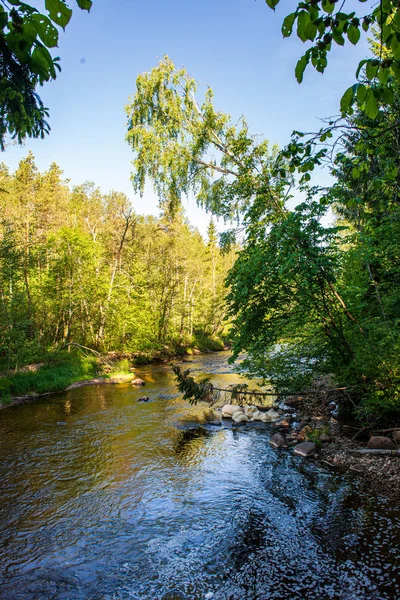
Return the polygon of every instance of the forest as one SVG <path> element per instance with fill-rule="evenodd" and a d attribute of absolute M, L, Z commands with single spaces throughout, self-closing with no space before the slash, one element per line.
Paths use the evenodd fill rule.
<path fill-rule="evenodd" d="M 398 419 L 400 412 L 399 364 L 400 280 L 399 146 L 400 8 L 390 0 L 350 13 L 326 0 L 301 3 L 282 20 L 282 37 L 296 36 L 308 47 L 297 63 L 294 75 L 300 84 L 308 66 L 323 74 L 334 46 L 357 45 L 362 35 L 369 35 L 370 55 L 359 63 L 355 82 L 341 97 L 340 114 L 326 119 L 319 132 L 296 132 L 281 150 L 250 129 L 244 117 L 237 122 L 214 106 L 214 93 L 166 56 L 151 70 L 138 76 L 134 93 L 125 108 L 128 121 L 126 140 L 133 151 L 132 183 L 139 195 L 151 184 L 159 199 L 161 217 L 146 218 L 135 215 L 125 195 L 114 192 L 104 195 L 92 183 L 70 188 L 62 180 L 60 168 L 54 163 L 46 173 L 39 173 L 30 154 L 13 174 L 1 167 L 1 341 L 0 356 L 5 368 L 13 368 L 74 342 L 105 352 L 125 352 L 149 357 L 164 350 L 168 354 L 191 345 L 217 347 L 229 332 L 234 360 L 244 351 L 247 357 L 241 368 L 283 391 L 305 389 L 320 376 L 331 375 L 338 386 L 346 387 L 351 411 L 363 420 Z M 25 65 L 23 72 L 10 59 L 2 125 L 2 144 L 8 134 L 22 142 L 27 137 L 43 137 L 48 133 L 47 112 L 35 88 L 56 78 L 58 62 L 48 51 L 57 45 L 58 29 L 67 25 L 73 13 L 62 0 L 57 0 L 45 16 L 26 4 L 3 14 L 8 52 Z M 190 193 L 211 216 L 223 219 L 230 229 L 222 234 L 220 242 L 212 219 L 206 243 L 184 218 L 182 200 Z M 325 188 L 315 183 L 314 173 L 323 168 L 331 173 L 334 182 Z M 78 8 L 89 11 L 93 3 L 81 1 Z M 274 11 L 279 1 L 267 0 Z"/>
<path fill-rule="evenodd" d="M 136 215 L 126 195 L 113 191 L 104 195 L 92 182 L 71 188 L 64 179 L 60 167 L 54 162 L 44 174 L 38 171 L 32 154 L 28 154 L 14 173 L 10 173 L 5 165 L 1 165 L 0 200 L 0 355 L 2 368 L 15 369 L 27 363 L 41 360 L 46 356 L 73 343 L 92 348 L 102 353 L 113 352 L 135 356 L 137 361 L 146 361 L 158 355 L 171 356 L 192 347 L 200 349 L 218 349 L 223 347 L 222 336 L 226 333 L 224 293 L 224 282 L 229 268 L 234 264 L 235 251 L 221 253 L 214 223 L 210 221 L 207 241 L 187 222 L 182 208 L 172 213 L 167 208 L 158 218 Z"/>

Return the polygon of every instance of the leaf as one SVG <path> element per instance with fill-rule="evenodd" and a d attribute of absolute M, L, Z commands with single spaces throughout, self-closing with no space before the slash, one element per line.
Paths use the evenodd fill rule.
<path fill-rule="evenodd" d="M 90 11 L 90 10 L 92 6 L 92 0 L 77 0 L 77 3 L 79 7 L 83 10 L 85 10 Z"/>
<path fill-rule="evenodd" d="M 380 94 L 383 101 L 388 105 L 392 105 L 395 101 L 395 97 L 393 92 L 389 87 L 385 86 L 384 85 L 381 89 L 381 94 Z"/>
<path fill-rule="evenodd" d="M 360 38 L 360 32 L 359 28 L 352 25 L 350 25 L 347 31 L 347 36 L 350 42 L 354 45 L 356 45 Z"/>
<path fill-rule="evenodd" d="M 37 46 L 33 52 L 31 58 L 32 65 L 31 67 L 33 71 L 40 75 L 43 79 L 48 80 L 50 76 L 52 61 L 51 57 L 48 51 L 42 46 Z"/>
<path fill-rule="evenodd" d="M 64 29 L 69 22 L 71 18 L 72 14 L 72 10 L 67 6 L 63 0 L 45 0 L 45 4 L 46 8 L 49 12 L 50 19 L 58 25 Z"/>
<path fill-rule="evenodd" d="M 364 102 L 367 94 L 367 87 L 363 84 L 359 84 L 357 88 L 357 102 L 360 106 Z"/>
<path fill-rule="evenodd" d="M 306 25 L 304 32 L 305 38 L 308 40 L 312 41 L 315 39 L 317 32 L 317 27 L 314 23 L 310 22 Z"/>
<path fill-rule="evenodd" d="M 31 18 L 35 25 L 37 33 L 44 45 L 50 48 L 57 46 L 58 42 L 58 32 L 56 28 L 48 17 L 40 13 L 36 13 L 31 16 Z"/>
<path fill-rule="evenodd" d="M 373 63 L 370 59 L 366 64 L 366 77 L 370 80 L 374 79 L 377 73 L 378 67 L 378 65 Z"/>
<path fill-rule="evenodd" d="M 300 39 L 304 42 L 308 39 L 305 32 L 307 26 L 310 22 L 310 17 L 308 12 L 303 10 L 299 14 L 297 20 L 297 34 Z"/>
<path fill-rule="evenodd" d="M 294 22 L 296 17 L 296 13 L 292 13 L 288 15 L 284 19 L 281 30 L 283 35 L 283 37 L 289 37 L 292 33 Z"/>
<path fill-rule="evenodd" d="M 378 104 L 372 89 L 371 88 L 368 92 L 367 97 L 365 104 L 364 111 L 369 118 L 374 119 L 377 117 L 379 111 L 378 106 Z"/>
<path fill-rule="evenodd" d="M 330 14 L 334 11 L 335 5 L 327 0 L 322 0 L 322 7 L 324 11 Z"/>
<path fill-rule="evenodd" d="M 356 77 L 358 78 L 361 70 L 362 68 L 368 61 L 367 59 L 362 59 L 364 60 L 361 60 L 358 66 L 356 73 Z"/>
<path fill-rule="evenodd" d="M 301 57 L 297 63 L 295 70 L 295 75 L 298 82 L 298 83 L 302 83 L 304 71 L 308 63 L 308 61 L 304 55 L 303 57 Z"/>
<path fill-rule="evenodd" d="M 351 87 L 346 90 L 341 99 L 340 104 L 341 113 L 346 114 L 351 106 L 353 102 L 354 96 L 354 91 L 353 87 Z"/>
<path fill-rule="evenodd" d="M 338 45 L 343 46 L 345 41 L 342 34 L 337 32 L 338 31 L 334 31 L 332 34 L 332 37 L 333 39 Z"/>
<path fill-rule="evenodd" d="M 275 10 L 275 7 L 278 5 L 279 1 L 280 0 L 266 0 L 267 5 L 272 9 Z"/>

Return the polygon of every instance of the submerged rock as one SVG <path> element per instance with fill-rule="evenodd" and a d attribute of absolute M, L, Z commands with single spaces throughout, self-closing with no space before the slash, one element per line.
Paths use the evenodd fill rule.
<path fill-rule="evenodd" d="M 316 450 L 316 446 L 314 442 L 303 442 L 295 446 L 294 451 L 295 454 L 305 457 L 313 456 L 315 454 Z"/>
<path fill-rule="evenodd" d="M 137 378 L 132 381 L 132 385 L 139 386 L 143 386 L 145 385 L 145 381 L 139 378 Z"/>

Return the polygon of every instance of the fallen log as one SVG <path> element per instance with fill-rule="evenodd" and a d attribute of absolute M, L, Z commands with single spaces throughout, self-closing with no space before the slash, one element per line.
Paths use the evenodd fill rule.
<path fill-rule="evenodd" d="M 358 449 L 349 450 L 350 455 L 361 456 L 387 456 L 400 457 L 400 450 L 380 449 L 371 449 L 364 448 Z"/>

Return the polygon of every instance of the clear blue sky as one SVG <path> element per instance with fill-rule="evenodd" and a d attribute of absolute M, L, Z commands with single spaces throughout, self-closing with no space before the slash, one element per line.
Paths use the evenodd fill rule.
<path fill-rule="evenodd" d="M 24 147 L 9 146 L 0 158 L 13 170 L 31 148 L 41 171 L 46 169 L 55 160 L 74 185 L 86 180 L 93 181 L 105 191 L 116 189 L 125 192 L 132 200 L 137 213 L 157 213 L 157 201 L 150 188 L 143 199 L 134 195 L 130 180 L 131 151 L 125 141 L 126 120 L 123 108 L 135 88 L 136 77 L 141 72 L 150 70 L 165 53 L 179 66 L 184 65 L 192 76 L 214 88 L 216 108 L 229 112 L 235 119 L 244 114 L 253 131 L 282 146 L 286 143 L 293 129 L 312 130 L 320 126 L 317 118 L 336 114 L 343 91 L 353 83 L 356 65 L 367 53 L 366 42 L 354 47 L 337 48 L 332 55 L 326 74 L 322 76 L 311 69 L 307 70 L 303 83 L 299 86 L 294 77 L 294 66 L 306 47 L 296 38 L 283 40 L 280 30 L 282 19 L 296 3 L 285 1 L 275 14 L 268 8 L 263 0 L 204 0 L 200 2 L 171 0 L 94 0 L 91 14 L 76 10 L 65 33 L 61 32 L 58 52 L 61 57 L 62 71 L 57 80 L 41 88 L 41 96 L 50 110 L 51 135 L 44 140 L 28 140 Z M 186 209 L 190 220 L 204 232 L 209 218 L 196 208 L 193 200 L 187 200 Z M 35 5 L 39 7 L 44 3 L 37 1 Z"/>

